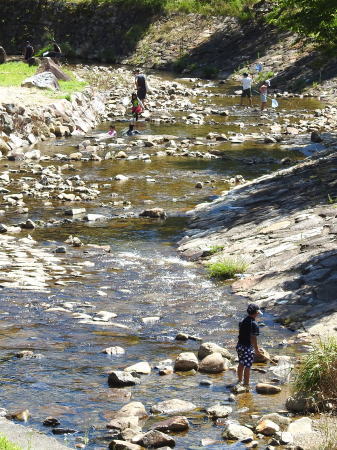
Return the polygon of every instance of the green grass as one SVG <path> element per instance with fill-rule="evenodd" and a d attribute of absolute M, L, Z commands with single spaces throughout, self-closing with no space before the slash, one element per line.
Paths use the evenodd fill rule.
<path fill-rule="evenodd" d="M 213 263 L 208 264 L 207 269 L 210 277 L 222 280 L 234 278 L 233 277 L 237 274 L 245 272 L 248 268 L 248 264 L 242 260 L 234 258 L 229 258 L 229 257 L 220 261 Z"/>
<path fill-rule="evenodd" d="M 22 450 L 22 448 L 16 445 L 9 441 L 6 437 L 2 436 L 0 436 L 0 450 Z"/>
<path fill-rule="evenodd" d="M 297 392 L 311 397 L 318 402 L 329 400 L 335 401 L 335 407 L 336 409 L 337 389 L 336 377 L 337 369 L 337 339 L 332 337 L 325 340 L 321 340 L 314 346 L 314 350 L 309 353 L 304 359 L 297 372 L 294 384 L 294 390 Z"/>
<path fill-rule="evenodd" d="M 20 62 L 9 62 L 4 64 L 0 65 L 0 86 L 9 87 L 20 87 L 23 80 L 34 75 L 38 67 L 34 66 L 29 67 L 26 63 Z M 88 83 L 85 82 L 77 81 L 71 71 L 64 68 L 61 69 L 71 77 L 71 81 L 59 81 L 60 91 L 40 90 L 47 96 L 53 98 L 68 98 L 72 93 L 82 91 Z"/>
<path fill-rule="evenodd" d="M 216 245 L 212 246 L 208 251 L 208 254 L 211 255 L 215 254 L 223 250 L 224 248 L 224 246 L 222 245 Z"/>

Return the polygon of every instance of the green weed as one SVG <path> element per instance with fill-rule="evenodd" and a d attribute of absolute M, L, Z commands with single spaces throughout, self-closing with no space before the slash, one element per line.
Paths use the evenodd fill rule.
<path fill-rule="evenodd" d="M 22 450 L 22 448 L 11 442 L 5 437 L 4 436 L 0 436 L 0 450 Z"/>
<path fill-rule="evenodd" d="M 213 246 L 209 249 L 207 253 L 209 254 L 207 255 L 213 255 L 223 250 L 224 248 L 224 246 L 222 245 L 215 245 Z"/>
<path fill-rule="evenodd" d="M 334 399 L 335 402 L 337 398 L 337 386 L 336 382 L 337 364 L 337 338 L 331 337 L 323 341 L 321 339 L 314 347 L 314 348 L 304 359 L 298 370 L 294 383 L 294 390 L 299 393 L 312 397 L 315 401 L 319 402 Z"/>
<path fill-rule="evenodd" d="M 210 277 L 220 279 L 229 279 L 233 278 L 237 274 L 242 273 L 246 271 L 248 267 L 248 264 L 242 260 L 233 258 L 226 258 L 221 261 L 213 263 L 210 263 L 207 267 L 208 272 Z"/>

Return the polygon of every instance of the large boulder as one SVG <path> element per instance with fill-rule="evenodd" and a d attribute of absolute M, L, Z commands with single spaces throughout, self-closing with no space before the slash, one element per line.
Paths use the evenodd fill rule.
<path fill-rule="evenodd" d="M 59 66 L 50 58 L 46 57 L 42 59 L 41 64 L 37 71 L 37 73 L 49 72 L 53 73 L 55 77 L 59 80 L 67 81 L 71 80 L 71 77 L 61 70 Z"/>
<path fill-rule="evenodd" d="M 204 358 L 199 365 L 199 370 L 200 372 L 211 373 L 220 373 L 229 368 L 229 364 L 228 360 L 223 358 L 223 356 L 219 353 L 212 353 Z"/>
<path fill-rule="evenodd" d="M 184 352 L 180 354 L 179 354 L 175 362 L 174 366 L 174 370 L 177 371 L 183 371 L 198 370 L 199 365 L 198 360 L 194 353 L 192 352 Z"/>
<path fill-rule="evenodd" d="M 202 360 L 209 355 L 213 354 L 214 353 L 219 353 L 225 358 L 230 360 L 232 357 L 228 350 L 214 343 L 210 342 L 206 342 L 201 344 L 198 351 L 198 357 L 201 361 Z"/>
<path fill-rule="evenodd" d="M 312 421 L 310 418 L 306 417 L 302 417 L 302 418 L 296 420 L 290 424 L 289 425 L 287 431 L 293 435 L 294 436 L 298 435 L 299 434 L 308 434 L 312 432 Z"/>
<path fill-rule="evenodd" d="M 57 79 L 53 73 L 49 72 L 44 72 L 31 76 L 33 77 L 26 78 L 21 84 L 22 87 L 35 87 L 41 89 L 59 90 L 59 85 Z"/>
<path fill-rule="evenodd" d="M 129 417 L 137 417 L 140 419 L 144 419 L 148 417 L 148 415 L 143 404 L 140 402 L 134 401 L 136 402 L 131 402 L 125 405 L 119 410 L 115 412 L 114 417 L 114 418 Z"/>
<path fill-rule="evenodd" d="M 253 438 L 254 434 L 252 430 L 247 427 L 234 423 L 228 423 L 222 435 L 224 439 L 229 440 L 241 440 L 239 441 L 249 438 Z"/>
<path fill-rule="evenodd" d="M 286 407 L 289 411 L 297 413 L 312 412 L 313 412 L 317 411 L 318 407 L 317 403 L 311 398 L 305 397 L 298 393 L 297 393 L 293 396 L 291 396 L 287 398 L 286 403 Z"/>
<path fill-rule="evenodd" d="M 122 371 L 117 371 L 119 370 L 115 371 L 112 371 L 109 375 L 108 379 L 108 383 L 110 387 L 120 387 L 133 386 L 140 383 L 140 380 L 132 375 L 133 374 Z"/>
<path fill-rule="evenodd" d="M 291 420 L 289 417 L 283 416 L 277 413 L 272 413 L 264 415 L 259 419 L 258 424 L 264 420 L 269 420 L 277 424 L 282 429 L 286 428 L 289 424 L 290 424 Z"/>
<path fill-rule="evenodd" d="M 151 411 L 154 413 L 166 414 L 168 415 L 188 412 L 194 410 L 196 407 L 196 405 L 190 402 L 184 400 L 178 399 L 171 399 L 169 400 L 163 401 L 156 404 L 151 407 Z"/>
<path fill-rule="evenodd" d="M 184 416 L 176 416 L 166 420 L 154 423 L 151 428 L 154 430 L 157 430 L 163 432 L 179 432 L 187 430 L 189 427 L 189 423 L 188 419 Z"/>

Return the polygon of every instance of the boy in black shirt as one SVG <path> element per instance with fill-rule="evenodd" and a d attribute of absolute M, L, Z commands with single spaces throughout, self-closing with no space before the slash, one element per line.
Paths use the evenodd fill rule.
<path fill-rule="evenodd" d="M 252 303 L 248 305 L 247 312 L 248 316 L 239 323 L 239 333 L 238 342 L 236 348 L 239 360 L 238 370 L 237 368 L 238 381 L 241 385 L 243 379 L 244 386 L 249 387 L 250 371 L 254 358 L 254 354 L 260 355 L 260 351 L 257 344 L 257 337 L 259 334 L 259 328 L 255 320 L 258 314 L 263 315 L 258 305 Z"/>

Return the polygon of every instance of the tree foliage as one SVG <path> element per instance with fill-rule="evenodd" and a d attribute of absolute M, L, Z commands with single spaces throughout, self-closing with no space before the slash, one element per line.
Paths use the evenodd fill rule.
<path fill-rule="evenodd" d="M 312 38 L 316 41 L 328 44 L 337 44 L 337 0 L 276 0 L 273 9 L 269 15 L 269 21 L 278 26 Z"/>

